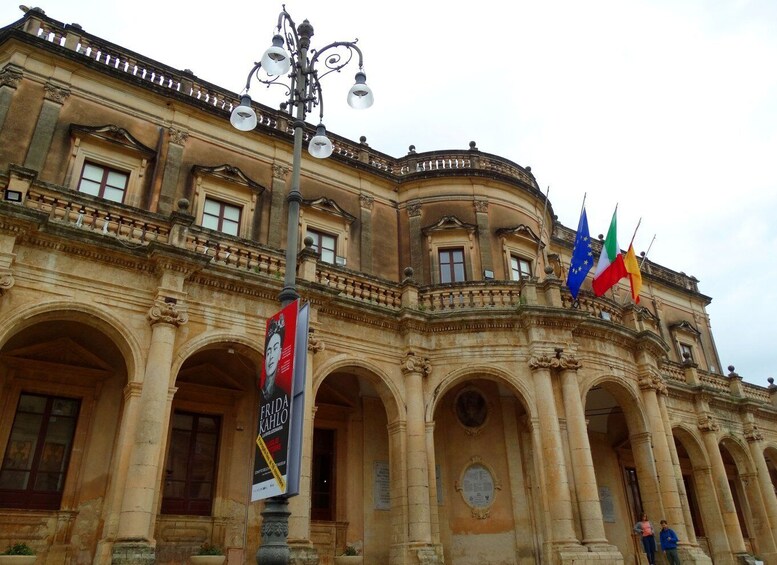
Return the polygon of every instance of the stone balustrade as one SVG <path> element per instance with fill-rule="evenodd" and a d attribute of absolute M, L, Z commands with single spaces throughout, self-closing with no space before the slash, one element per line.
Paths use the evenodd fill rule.
<path fill-rule="evenodd" d="M 495 309 L 516 309 L 520 303 L 520 292 L 518 283 L 510 281 L 471 281 L 471 282 L 425 287 L 419 290 L 418 305 L 420 310 L 432 312 L 444 312 L 470 310 Z"/>

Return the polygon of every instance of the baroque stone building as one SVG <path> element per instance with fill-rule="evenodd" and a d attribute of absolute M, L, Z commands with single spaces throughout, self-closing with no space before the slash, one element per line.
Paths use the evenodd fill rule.
<path fill-rule="evenodd" d="M 777 563 L 777 402 L 773 391 L 745 383 L 733 370 L 722 372 L 705 307 L 710 303 L 694 278 L 646 260 L 642 305 L 633 305 L 626 285 L 595 299 L 587 281 L 575 302 L 564 285 L 575 232 L 557 221 L 531 170 L 477 148 L 388 156 L 366 145 L 334 136 L 335 154 L 326 161 L 303 159 L 300 235 L 313 238 L 297 264 L 299 292 L 311 308 L 301 495 L 290 500 L 289 538 L 294 562 L 331 564 L 348 544 L 357 547 L 365 564 L 634 563 L 645 559 L 631 526 L 644 510 L 656 526 L 665 517 L 678 534 L 683 562 L 727 564 L 755 558 Z M 205 541 L 224 547 L 229 565 L 252 562 L 259 542 L 261 504 L 249 502 L 265 320 L 275 312 L 282 281 L 292 143 L 288 115 L 256 104 L 260 124 L 248 135 L 231 129 L 228 117 L 237 95 L 32 10 L 0 32 L 0 520 L 0 545 L 24 541 L 36 550 L 39 564 L 182 563 Z"/>

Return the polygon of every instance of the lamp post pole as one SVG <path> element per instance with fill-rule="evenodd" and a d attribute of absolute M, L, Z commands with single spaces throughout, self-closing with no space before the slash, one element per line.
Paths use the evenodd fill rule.
<path fill-rule="evenodd" d="M 232 112 L 230 121 L 234 127 L 242 131 L 251 131 L 257 126 L 257 118 L 248 93 L 252 79 L 270 85 L 281 85 L 287 89 L 288 99 L 280 108 L 293 113 L 293 146 L 291 188 L 287 197 L 288 217 L 284 285 L 278 297 L 284 307 L 299 297 L 296 288 L 296 272 L 299 241 L 299 213 L 302 200 L 300 185 L 303 140 L 306 114 L 316 105 L 320 108 L 320 118 L 316 133 L 309 141 L 309 152 L 315 158 L 326 158 L 334 151 L 323 124 L 323 98 L 319 80 L 331 72 L 339 71 L 353 59 L 354 54 L 358 55 L 358 70 L 355 83 L 348 92 L 348 104 L 357 109 L 367 108 L 372 105 L 373 95 L 366 83 L 361 50 L 356 46 L 356 42 L 333 42 L 316 51 L 309 57 L 310 40 L 314 33 L 312 25 L 306 20 L 297 27 L 284 7 L 278 18 L 277 32 L 273 38 L 272 45 L 250 71 L 240 103 Z M 291 559 L 288 543 L 288 496 L 281 495 L 266 499 L 262 513 L 261 544 L 255 556 L 259 565 L 287 565 Z M 292 83 L 288 86 L 278 79 L 288 74 Z M 319 60 L 326 70 L 319 76 L 316 66 Z M 283 48 L 284 36 L 291 53 Z M 262 69 L 267 76 L 259 75 Z M 321 58 L 325 52 L 332 53 Z"/>

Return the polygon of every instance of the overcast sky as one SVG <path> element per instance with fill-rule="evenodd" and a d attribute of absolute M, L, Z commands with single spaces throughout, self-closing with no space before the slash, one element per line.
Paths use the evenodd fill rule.
<path fill-rule="evenodd" d="M 365 70 L 377 102 L 369 111 L 354 112 L 344 102 L 356 68 L 323 79 L 327 129 L 357 141 L 364 134 L 372 148 L 399 158 L 413 143 L 419 152 L 467 148 L 472 139 L 480 149 L 531 168 L 562 223 L 575 229 L 585 193 L 591 234 L 605 233 L 614 207 L 618 202 L 619 244 L 625 249 L 640 216 L 643 220 L 635 241 L 636 252 L 645 251 L 656 235 L 649 259 L 698 278 L 700 291 L 714 299 L 708 309 L 722 365 L 733 365 L 747 381 L 766 386 L 768 377 L 777 376 L 776 307 L 777 260 L 777 77 L 777 4 L 774 0 L 530 1 L 480 2 L 291 0 L 285 5 L 297 24 L 308 18 L 315 28 L 314 49 L 333 41 L 358 39 L 365 56 Z M 179 69 L 189 68 L 200 78 L 239 93 L 250 67 L 270 44 L 282 3 L 143 0 L 128 2 L 41 0 L 47 15 L 65 23 L 79 23 L 86 31 Z M 23 13 L 10 1 L 0 5 L 0 26 L 19 19 Z M 250 91 L 255 100 L 276 107 L 275 97 L 257 83 Z"/>

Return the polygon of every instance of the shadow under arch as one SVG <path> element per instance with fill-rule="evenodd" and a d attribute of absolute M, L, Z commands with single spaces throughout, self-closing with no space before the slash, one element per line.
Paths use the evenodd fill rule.
<path fill-rule="evenodd" d="M 639 392 L 635 385 L 621 377 L 609 374 L 594 376 L 586 380 L 581 388 L 581 400 L 586 407 L 586 400 L 593 391 L 599 388 L 608 392 L 622 409 L 625 420 L 631 435 L 647 432 L 649 428 L 647 419 Z"/>
<path fill-rule="evenodd" d="M 386 411 L 389 422 L 397 421 L 405 419 L 404 407 L 399 390 L 382 368 L 366 360 L 352 357 L 346 354 L 340 354 L 328 360 L 320 365 L 313 376 L 312 391 L 315 399 L 319 389 L 329 375 L 346 370 L 353 375 L 365 378 L 375 386 L 376 391 L 382 402 Z"/>
<path fill-rule="evenodd" d="M 459 384 L 475 377 L 481 379 L 489 380 L 507 386 L 515 395 L 530 418 L 534 417 L 532 409 L 535 405 L 533 392 L 526 384 L 504 369 L 488 365 L 476 365 L 458 369 L 449 373 L 442 378 L 433 391 L 431 400 L 425 408 L 424 418 L 428 422 L 433 421 L 435 411 L 441 399 L 445 397 L 446 393 Z"/>
<path fill-rule="evenodd" d="M 742 444 L 740 439 L 727 434 L 721 437 L 718 442 L 719 448 L 724 448 L 734 461 L 737 471 L 741 475 L 756 473 L 756 467 L 746 446 Z"/>
<path fill-rule="evenodd" d="M 206 332 L 195 337 L 181 345 L 174 357 L 172 365 L 171 373 L 176 375 L 176 380 L 184 363 L 195 354 L 207 349 L 230 345 L 240 346 L 238 352 L 256 364 L 257 369 L 261 366 L 263 358 L 263 349 L 256 340 L 244 335 L 239 335 L 221 330 L 220 331 Z"/>
<path fill-rule="evenodd" d="M 136 335 L 126 326 L 120 323 L 113 317 L 108 316 L 106 312 L 90 304 L 60 300 L 51 300 L 31 306 L 23 305 L 12 311 L 6 316 L 0 333 L 0 350 L 4 347 L 10 338 L 24 330 L 41 323 L 61 321 L 69 321 L 82 323 L 99 331 L 108 337 L 118 349 L 125 362 L 128 382 L 138 381 L 144 368 L 142 348 Z"/>
<path fill-rule="evenodd" d="M 673 427 L 671 431 L 673 436 L 683 447 L 688 455 L 691 464 L 694 469 L 702 467 L 706 468 L 710 466 L 710 462 L 702 441 L 698 436 L 698 433 L 689 426 L 685 424 L 680 424 Z"/>

